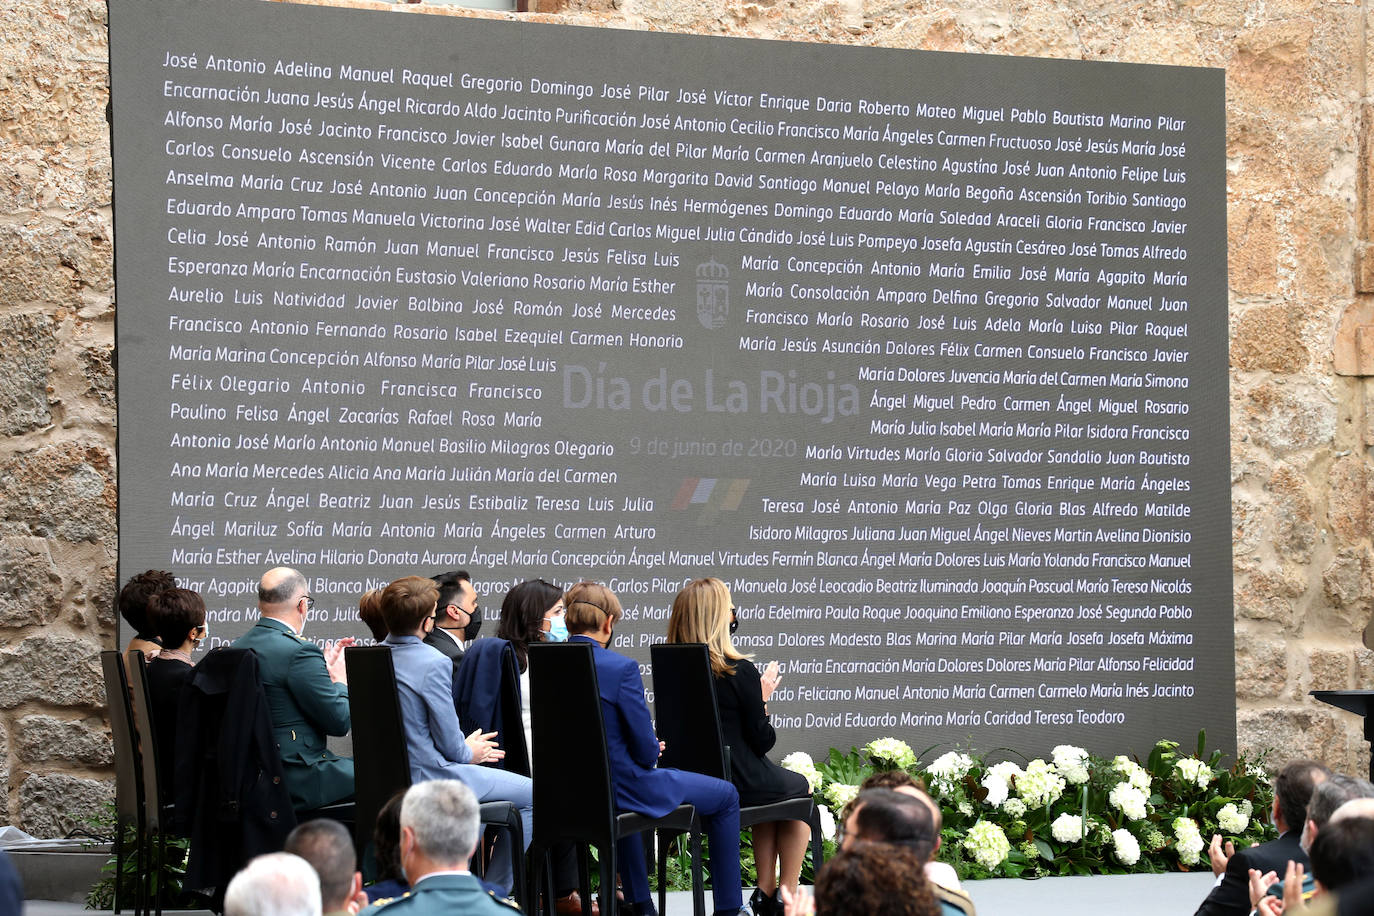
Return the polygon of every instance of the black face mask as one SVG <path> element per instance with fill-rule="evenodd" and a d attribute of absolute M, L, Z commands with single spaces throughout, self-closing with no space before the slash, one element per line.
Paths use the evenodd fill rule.
<path fill-rule="evenodd" d="M 729 633 L 732 637 L 736 633 L 739 627 L 739 621 L 737 617 L 731 619 L 729 626 Z"/>
<path fill-rule="evenodd" d="M 465 642 L 469 642 L 473 640 L 477 637 L 480 630 L 483 618 L 482 615 L 482 610 L 480 606 L 474 606 L 469 621 L 463 628 L 463 637 Z"/>

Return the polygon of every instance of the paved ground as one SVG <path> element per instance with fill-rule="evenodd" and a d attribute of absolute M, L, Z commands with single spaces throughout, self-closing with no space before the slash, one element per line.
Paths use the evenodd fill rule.
<path fill-rule="evenodd" d="M 1004 879 L 970 882 L 967 887 L 978 908 L 979 916 L 1100 916 L 1105 913 L 1120 916 L 1182 916 L 1193 912 L 1212 884 L 1212 875 L 1204 873 L 1117 876 L 1084 878 L 1050 878 L 1033 881 Z M 95 911 L 84 910 L 80 904 L 43 901 L 28 901 L 23 916 L 93 916 Z M 669 893 L 667 916 L 690 916 L 692 910 L 690 893 Z"/>

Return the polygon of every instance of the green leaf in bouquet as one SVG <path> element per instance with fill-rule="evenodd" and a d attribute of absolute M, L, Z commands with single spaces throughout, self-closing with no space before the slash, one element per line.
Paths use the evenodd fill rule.
<path fill-rule="evenodd" d="M 1196 757 L 1200 759 L 1205 759 L 1206 738 L 1205 729 L 1199 731 L 1197 738 L 1197 746 Z"/>
<path fill-rule="evenodd" d="M 1031 840 L 1039 853 L 1042 859 L 1049 862 L 1055 861 L 1055 854 L 1050 844 L 1041 838 L 1036 837 Z"/>

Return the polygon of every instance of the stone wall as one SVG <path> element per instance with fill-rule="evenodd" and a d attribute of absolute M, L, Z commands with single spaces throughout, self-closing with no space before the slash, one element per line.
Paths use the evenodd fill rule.
<path fill-rule="evenodd" d="M 1369 762 L 1357 719 L 1310 702 L 1309 689 L 1374 686 L 1374 654 L 1359 646 L 1374 592 L 1370 527 L 1374 412 L 1366 411 L 1374 365 L 1374 309 L 1374 260 L 1366 109 L 1369 11 L 1355 3 L 1279 0 L 1263 5 L 1227 0 L 863 2 L 859 0 L 530 0 L 537 11 L 510 17 L 625 28 L 903 48 L 1221 67 L 1227 70 L 1233 513 L 1239 733 L 1242 749 L 1317 756 L 1348 772 L 1363 772 Z M 97 651 L 114 646 L 115 507 L 112 243 L 105 6 L 100 0 L 10 0 L 0 24 L 0 494 L 0 791 L 10 820 L 37 834 L 61 834 L 109 797 L 110 756 Z M 451 7 L 355 0 L 347 4 L 406 14 L 481 15 Z"/>

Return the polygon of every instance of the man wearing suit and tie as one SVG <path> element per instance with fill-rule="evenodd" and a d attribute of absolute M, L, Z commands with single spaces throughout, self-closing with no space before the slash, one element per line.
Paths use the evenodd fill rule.
<path fill-rule="evenodd" d="M 703 775 L 656 765 L 663 748 L 654 731 L 637 662 L 609 649 L 614 640 L 614 629 L 623 612 L 616 595 L 598 583 L 581 582 L 564 595 L 565 621 L 570 634 L 569 642 L 591 642 L 602 706 L 616 809 L 660 818 L 684 803 L 692 803 L 704 821 L 710 850 L 710 868 L 715 916 L 749 916 L 749 909 L 743 909 L 739 867 L 739 795 L 733 783 Z M 620 914 L 654 915 L 641 837 L 628 835 L 616 844 L 621 880 L 631 907 L 620 907 Z"/>
<path fill-rule="evenodd" d="M 476 846 L 479 828 L 478 804 L 469 788 L 455 780 L 434 780 L 411 786 L 403 799 L 400 811 L 402 868 L 412 888 L 404 897 L 378 901 L 364 913 L 372 916 L 384 908 L 387 916 L 509 916 L 521 911 L 493 898 L 468 871 L 468 862 Z"/>
<path fill-rule="evenodd" d="M 354 762 L 328 751 L 325 735 L 344 736 L 350 727 L 347 680 L 342 652 L 352 639 L 339 640 L 326 652 L 301 635 L 313 601 L 305 577 L 293 568 L 277 567 L 264 574 L 258 587 L 259 622 L 232 645 L 236 648 L 253 650 L 257 655 L 260 674 L 272 721 L 273 735 L 282 759 L 285 780 L 295 810 L 304 811 L 352 798 L 354 790 Z"/>
<path fill-rule="evenodd" d="M 440 574 L 433 579 L 438 586 L 437 612 L 434 626 L 424 638 L 424 642 L 436 649 L 450 659 L 455 673 L 462 659 L 466 644 L 477 637 L 482 621 L 482 614 L 477 602 L 477 595 L 468 573 L 460 570 Z"/>
<path fill-rule="evenodd" d="M 509 801 L 520 810 L 526 847 L 532 838 L 532 784 L 530 778 L 479 764 L 504 758 L 504 752 L 497 747 L 494 734 L 475 731 L 465 738 L 460 727 L 452 696 L 452 667 L 449 659 L 423 641 L 436 616 L 439 590 L 433 580 L 413 576 L 395 580 L 381 592 L 381 609 L 389 634 L 383 643 L 391 648 L 413 783 L 434 779 L 458 779 L 468 786 L 479 801 Z M 486 879 L 500 887 L 509 888 L 514 880 L 509 849 L 494 857 Z"/>

